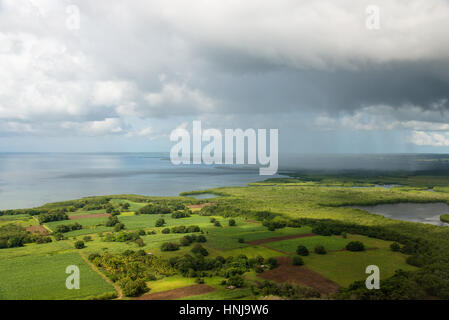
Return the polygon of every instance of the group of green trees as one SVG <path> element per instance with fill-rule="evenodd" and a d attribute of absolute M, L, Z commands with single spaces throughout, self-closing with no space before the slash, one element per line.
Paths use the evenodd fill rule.
<path fill-rule="evenodd" d="M 134 297 L 150 291 L 146 284 L 147 281 L 155 280 L 164 276 L 174 275 L 175 269 L 166 261 L 158 257 L 148 254 L 143 250 L 134 251 L 128 250 L 120 254 L 112 254 L 108 253 L 98 254 L 91 254 L 88 258 L 93 264 L 102 269 L 109 278 L 120 286 L 125 296 Z"/>
<path fill-rule="evenodd" d="M 218 256 L 214 258 L 208 258 L 200 248 L 200 246 L 195 246 L 194 251 L 192 255 L 188 254 L 187 255 L 174 257 L 169 260 L 171 266 L 177 270 L 183 275 L 187 277 L 205 277 L 220 276 L 225 278 L 229 278 L 242 275 L 246 272 L 252 269 L 258 272 L 267 268 L 271 269 L 277 266 L 276 260 L 272 258 L 266 259 L 260 256 L 249 259 L 244 255 L 240 255 L 236 257 L 232 256 L 225 258 L 221 256 Z"/>
<path fill-rule="evenodd" d="M 203 235 L 197 235 L 193 234 L 191 235 L 187 235 L 185 236 L 180 239 L 179 243 L 170 242 L 166 242 L 161 245 L 161 251 L 175 251 L 179 250 L 180 246 L 188 246 L 195 242 L 199 243 L 203 243 L 207 241 L 206 237 Z M 200 249 L 196 246 L 197 249 L 192 249 L 195 254 L 194 250 L 200 250 L 199 253 L 204 253 L 204 250 Z"/>
<path fill-rule="evenodd" d="M 294 300 L 303 299 L 316 299 L 321 297 L 320 292 L 316 289 L 294 285 L 287 283 L 278 284 L 274 282 L 270 281 L 256 281 L 251 286 L 252 293 L 257 296 L 277 296 L 289 299 L 296 299 Z"/>
<path fill-rule="evenodd" d="M 59 233 L 66 233 L 71 231 L 80 230 L 84 227 L 80 224 L 76 222 L 74 224 L 68 225 L 60 225 L 56 226 L 56 232 Z"/>
<path fill-rule="evenodd" d="M 165 228 L 160 231 L 164 234 L 175 233 L 181 234 L 188 233 L 194 233 L 201 232 L 201 231 L 200 227 L 196 225 L 186 226 L 180 225 L 182 226 L 175 226 L 170 229 L 171 228 Z"/>
<path fill-rule="evenodd" d="M 125 225 L 119 221 L 118 217 L 116 216 L 110 216 L 107 221 L 106 220 L 105 226 L 110 227 L 114 227 L 114 231 L 118 232 L 119 231 L 124 229 L 125 227 Z"/>
<path fill-rule="evenodd" d="M 187 208 L 187 209 L 181 211 L 181 210 L 176 211 L 172 213 L 171 217 L 175 219 L 184 218 L 190 217 L 191 215 L 191 210 Z"/>
<path fill-rule="evenodd" d="M 56 221 L 68 220 L 68 216 L 65 212 L 61 211 L 50 211 L 50 212 L 38 215 L 37 217 L 40 223 L 45 223 L 49 222 Z"/>
<path fill-rule="evenodd" d="M 154 201 L 139 209 L 136 213 L 139 214 L 166 214 L 175 212 L 188 210 L 188 209 L 182 202 L 176 201 Z"/>
<path fill-rule="evenodd" d="M 32 234 L 26 230 L 22 226 L 15 224 L 8 224 L 0 227 L 0 249 L 18 247 L 20 247 L 27 243 L 38 243 L 36 244 L 52 242 L 51 237 L 43 235 L 36 233 Z"/>

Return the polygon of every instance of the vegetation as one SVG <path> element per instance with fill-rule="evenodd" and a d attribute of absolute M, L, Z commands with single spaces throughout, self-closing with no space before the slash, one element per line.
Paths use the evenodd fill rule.
<path fill-rule="evenodd" d="M 74 245 L 76 249 L 81 249 L 85 248 L 85 244 L 84 241 L 80 240 L 79 240 L 77 241 L 76 241 Z"/>
<path fill-rule="evenodd" d="M 440 215 L 440 219 L 442 222 L 449 223 L 449 214 L 442 214 L 444 215 Z"/>
<path fill-rule="evenodd" d="M 308 256 L 309 254 L 309 250 L 303 245 L 299 245 L 296 250 L 296 253 L 301 256 Z"/>
<path fill-rule="evenodd" d="M 314 250 L 315 253 L 318 254 L 323 255 L 321 254 L 326 254 L 327 252 L 325 248 L 323 246 L 319 245 L 315 247 Z"/>
<path fill-rule="evenodd" d="M 363 243 L 359 241 L 351 241 L 346 245 L 346 249 L 349 251 L 364 251 L 365 249 L 365 247 Z"/>
<path fill-rule="evenodd" d="M 76 230 L 80 230 L 84 227 L 78 223 L 73 223 L 75 224 L 67 225 L 58 225 L 56 228 L 56 232 L 60 233 L 64 233 Z"/>
<path fill-rule="evenodd" d="M 295 174 L 293 178 L 272 179 L 246 187 L 220 188 L 209 190 L 220 197 L 206 200 L 213 203 L 192 211 L 186 206 L 206 201 L 179 197 L 151 197 L 128 195 L 94 197 L 48 204 L 38 208 L 1 211 L 0 216 L 0 246 L 2 253 L 0 271 L 15 268 L 27 274 L 24 266 L 39 263 L 35 273 L 49 276 L 41 262 L 71 256 L 67 265 L 78 263 L 98 277 L 86 292 L 64 292 L 55 288 L 58 284 L 48 279 L 46 289 L 32 280 L 30 294 L 21 292 L 24 298 L 37 298 L 36 290 L 44 291 L 43 297 L 97 299 L 116 297 L 111 286 L 80 260 L 80 254 L 89 255 L 89 259 L 101 272 L 118 285 L 125 296 L 136 296 L 149 292 L 158 292 L 197 283 L 204 283 L 215 287 L 217 291 L 192 298 L 198 299 L 255 298 L 274 296 L 290 299 L 317 299 L 321 294 L 315 290 L 291 285 L 259 281 L 258 274 L 277 267 L 276 257 L 290 255 L 294 265 L 303 266 L 343 286 L 336 298 L 345 299 L 408 299 L 449 298 L 449 228 L 394 220 L 346 206 L 407 202 L 449 202 L 449 178 L 441 176 L 388 174 L 381 176 L 370 174 L 339 174 L 308 173 Z M 367 290 L 364 285 L 366 265 L 377 264 L 381 270 L 381 290 Z M 19 298 L 20 279 L 6 278 L 0 297 Z M 113 217 L 89 217 L 73 224 L 60 223 L 73 215 L 86 215 L 109 212 Z M 34 226 L 54 231 L 50 236 L 27 232 L 24 228 Z M 390 189 L 373 186 L 386 183 L 401 185 Z M 257 240 L 281 237 L 278 241 L 272 239 L 260 245 Z M 74 249 L 81 242 L 83 250 Z M 428 187 L 433 187 L 434 192 L 427 191 Z M 362 185 L 366 188 L 350 188 Z M 50 243 L 51 237 L 58 240 Z"/>
<path fill-rule="evenodd" d="M 294 256 L 292 259 L 292 264 L 296 266 L 299 266 L 304 265 L 304 262 L 302 258 L 298 256 Z"/>

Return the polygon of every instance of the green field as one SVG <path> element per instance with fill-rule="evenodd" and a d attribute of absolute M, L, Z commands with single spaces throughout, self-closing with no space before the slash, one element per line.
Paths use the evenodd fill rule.
<path fill-rule="evenodd" d="M 55 299 L 81 299 L 114 291 L 114 288 L 104 280 L 87 265 L 78 253 L 65 253 L 67 254 L 43 255 L 39 255 L 35 254 L 27 256 L 0 260 L 0 272 L 1 276 L 0 285 L 0 299 L 52 300 Z M 69 275 L 65 273 L 66 267 L 70 265 L 74 265 L 79 267 L 80 271 L 80 290 L 74 289 L 70 290 L 65 287 L 65 280 Z"/>
<path fill-rule="evenodd" d="M 312 237 L 308 237 L 271 242 L 265 245 L 271 248 L 290 253 L 294 253 L 299 245 L 305 246 L 309 251 L 313 251 L 314 248 L 319 245 L 323 246 L 328 251 L 332 251 L 339 250 L 343 249 L 350 240 L 336 237 L 328 236 L 314 236 Z"/>
<path fill-rule="evenodd" d="M 207 241 L 201 244 L 209 251 L 206 259 L 237 257 L 243 255 L 250 259 L 260 257 L 265 259 L 288 255 L 293 256 L 298 245 L 304 245 L 311 251 L 310 255 L 303 258 L 306 267 L 346 288 L 355 281 L 366 279 L 365 268 L 369 265 L 378 265 L 381 271 L 381 279 L 385 281 L 399 269 L 410 271 L 422 270 L 407 263 L 406 259 L 412 255 L 391 251 L 390 246 L 393 242 L 350 232 L 346 238 L 340 235 L 325 236 L 321 235 L 268 242 L 261 245 L 252 245 L 251 241 L 315 232 L 310 221 L 299 225 L 291 224 L 269 229 L 267 226 L 273 218 L 288 221 L 300 218 L 344 223 L 358 226 L 380 228 L 383 232 L 396 234 L 398 239 L 421 239 L 432 246 L 425 249 L 423 265 L 430 261 L 449 261 L 449 228 L 438 226 L 400 221 L 345 206 L 406 202 L 449 202 L 449 178 L 421 176 L 409 177 L 396 176 L 374 177 L 310 174 L 292 179 L 271 179 L 245 187 L 228 187 L 209 190 L 220 196 L 216 198 L 201 200 L 185 197 L 150 197 L 131 195 L 111 196 L 108 204 L 118 208 L 119 204 L 126 202 L 130 204 L 129 212 L 122 212 L 117 218 L 125 225 L 124 233 L 140 230 L 157 232 L 140 236 L 140 247 L 135 240 L 123 242 L 105 242 L 106 234 L 114 232 L 114 227 L 104 227 L 107 217 L 98 217 L 50 222 L 43 225 L 54 231 L 58 225 L 82 224 L 83 229 L 65 233 L 66 239 L 57 242 L 51 234 L 53 242 L 40 244 L 28 243 L 21 247 L 0 249 L 0 299 L 82 299 L 113 291 L 113 287 L 106 282 L 81 259 L 79 252 L 86 256 L 92 253 L 121 254 L 128 250 L 145 250 L 144 255 L 150 253 L 166 262 L 171 258 L 179 258 L 187 254 L 192 255 L 193 244 L 182 246 L 177 251 L 161 251 L 162 244 L 169 242 L 178 243 L 186 234 L 161 234 L 162 229 L 177 226 L 199 226 Z M 220 205 L 211 213 L 204 209 L 198 209 L 188 218 L 173 219 L 170 214 L 134 214 L 150 201 L 180 201 L 186 204 L 210 202 Z M 204 278 L 205 283 L 217 289 L 213 292 L 187 299 L 244 299 L 255 298 L 248 286 L 257 279 L 255 271 L 251 270 L 242 275 L 247 280 L 243 289 L 229 290 L 219 283 L 225 278 L 212 274 Z M 157 280 L 146 282 L 152 292 L 161 292 L 194 284 L 196 276 L 168 273 L 158 274 Z M 81 272 L 81 290 L 66 290 L 65 285 L 65 267 L 71 264 L 79 265 Z M 11 224 L 26 226 L 38 224 L 37 220 L 22 212 L 17 215 L 0 216 L 0 227 Z M 340 251 L 351 241 L 361 241 L 368 250 L 361 252 Z M 92 210 L 71 208 L 70 216 L 104 213 L 105 209 Z M 54 203 L 41 207 L 56 210 L 77 204 L 75 200 L 61 203 Z M 75 241 L 81 239 L 88 234 L 93 240 L 85 242 L 86 247 L 80 250 L 74 248 Z M 316 245 L 323 245 L 329 253 L 322 255 L 312 253 Z M 105 197 L 92 197 L 81 200 L 96 202 L 105 203 Z M 381 183 L 402 185 L 389 189 L 373 186 Z M 155 227 L 156 220 L 163 217 L 166 223 L 163 227 Z M 214 226 L 211 217 L 221 222 L 221 227 Z M 228 226 L 231 218 L 236 221 L 236 226 Z M 441 270 L 430 273 L 445 276 Z M 427 191 L 430 186 L 435 186 L 435 192 Z M 351 188 L 361 185 L 368 188 Z"/>
<path fill-rule="evenodd" d="M 337 252 L 329 252 L 325 255 L 312 254 L 304 258 L 305 265 L 309 268 L 345 287 L 349 285 L 356 280 L 365 280 L 368 276 L 365 272 L 366 267 L 370 265 L 375 265 L 379 267 L 381 280 L 389 277 L 393 275 L 395 270 L 399 269 L 406 270 L 416 270 L 416 268 L 407 264 L 405 261 L 406 256 L 399 253 L 395 253 L 388 249 L 379 249 L 360 252 L 351 252 L 347 251 Z"/>

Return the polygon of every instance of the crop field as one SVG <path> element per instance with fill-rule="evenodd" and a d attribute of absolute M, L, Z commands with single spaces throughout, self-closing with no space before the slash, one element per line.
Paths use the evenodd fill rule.
<path fill-rule="evenodd" d="M 258 261 L 262 258 L 265 269 L 268 259 L 273 258 L 287 261 L 295 256 L 298 245 L 304 245 L 310 250 L 310 256 L 302 257 L 308 272 L 293 272 L 291 276 L 313 274 L 346 288 L 355 281 L 366 279 L 365 269 L 369 265 L 379 266 L 382 282 L 390 279 L 398 269 L 414 272 L 422 269 L 406 261 L 412 254 L 390 249 L 392 241 L 347 231 L 345 237 L 338 233 L 328 236 L 316 234 L 313 224 L 303 221 L 287 224 L 281 221 L 292 221 L 303 218 L 351 224 L 357 226 L 382 228 L 382 233 L 394 232 L 396 238 L 406 237 L 423 239 L 439 248 L 438 255 L 449 251 L 449 228 L 438 226 L 394 220 L 345 206 L 405 202 L 449 202 L 449 189 L 438 179 L 438 192 L 431 192 L 424 188 L 420 179 L 402 181 L 395 179 L 385 181 L 402 185 L 390 189 L 373 186 L 383 181 L 364 179 L 329 177 L 321 181 L 306 181 L 298 179 L 272 179 L 246 187 L 228 187 L 208 190 L 221 196 L 205 200 L 198 200 L 186 197 L 149 197 L 130 195 L 112 196 L 105 202 L 104 197 L 92 197 L 82 201 L 92 201 L 96 208 L 109 201 L 108 205 L 118 209 L 125 202 L 131 206 L 115 217 L 124 228 L 120 232 L 105 226 L 109 217 L 96 215 L 106 213 L 106 209 L 89 210 L 81 208 L 67 214 L 74 220 L 67 220 L 48 222 L 43 225 L 54 232 L 50 235 L 51 242 L 36 243 L 28 242 L 21 246 L 0 249 L 0 299 L 84 299 L 115 291 L 114 287 L 105 280 L 81 258 L 80 253 L 87 257 L 91 254 L 119 256 L 143 250 L 144 254 L 160 258 L 165 267 L 164 272 L 152 271 L 157 276 L 145 282 L 151 293 L 162 293 L 166 291 L 192 287 L 200 283 L 214 289 L 185 299 L 244 299 L 257 298 L 248 286 L 256 281 L 260 281 L 259 272 L 269 272 L 249 268 L 241 274 L 244 280 L 241 288 L 227 289 L 227 277 L 220 273 L 220 268 L 208 274 L 191 270 L 179 272 L 176 260 L 186 256 L 194 257 L 197 253 L 191 253 L 197 242 L 180 245 L 186 233 L 162 233 L 163 229 L 179 226 L 198 226 L 201 232 L 194 232 L 207 238 L 200 245 L 207 251 L 205 259 L 235 259 L 239 257 Z M 173 218 L 171 213 L 135 214 L 138 210 L 153 200 L 176 201 L 198 206 L 189 217 Z M 0 227 L 39 225 L 37 216 L 32 217 L 22 211 L 15 215 L 0 215 Z M 72 264 L 81 268 L 81 290 L 66 290 L 65 285 L 65 267 Z M 55 232 L 58 225 L 69 225 L 80 223 L 83 229 L 64 233 L 62 239 L 57 240 Z M 351 252 L 343 250 L 350 241 L 361 241 L 367 250 L 360 252 Z M 61 203 L 54 203 L 41 207 L 56 210 L 77 204 L 75 200 Z M 312 249 L 321 244 L 328 252 L 323 255 L 315 254 Z M 178 244 L 174 251 L 164 251 L 163 247 L 167 243 Z M 121 240 L 115 237 L 136 234 L 139 241 L 131 237 Z M 84 240 L 84 247 L 77 249 L 74 242 Z M 156 220 L 164 218 L 165 225 L 156 227 Z M 297 283 L 309 283 L 303 279 L 292 279 Z M 104 277 L 111 275 L 99 268 Z M 291 262 L 285 270 L 293 270 Z M 269 227 L 272 222 L 279 223 L 274 227 Z M 235 225 L 230 225 L 231 218 L 235 221 Z"/>
<path fill-rule="evenodd" d="M 278 250 L 289 253 L 294 253 L 299 245 L 305 246 L 309 251 L 313 251 L 314 248 L 319 245 L 323 246 L 326 250 L 331 251 L 340 250 L 344 248 L 351 240 L 330 236 L 314 236 L 308 237 L 300 238 L 285 240 L 274 242 L 267 243 L 266 246 Z"/>
<path fill-rule="evenodd" d="M 0 259 L 0 273 L 2 276 L 0 282 L 0 299 L 25 299 L 29 300 L 38 299 L 81 299 L 102 294 L 103 293 L 114 291 L 113 287 L 106 282 L 85 263 L 78 253 L 68 253 L 64 254 L 57 254 L 49 256 L 43 255 L 32 255 L 10 259 Z M 66 267 L 72 265 L 78 266 L 80 270 L 80 290 L 70 290 L 66 288 L 65 281 L 68 275 L 65 273 Z"/>
<path fill-rule="evenodd" d="M 356 280 L 364 280 L 368 277 L 365 271 L 366 267 L 370 265 L 375 265 L 379 267 L 380 271 L 380 280 L 385 279 L 392 276 L 396 270 L 401 269 L 405 271 L 418 269 L 405 262 L 406 256 L 400 253 L 392 252 L 388 249 L 379 249 L 377 250 L 369 250 L 361 252 L 351 252 L 347 251 L 335 252 L 329 252 L 323 255 L 312 254 L 304 258 L 305 264 L 310 269 L 343 286 L 348 286 Z"/>

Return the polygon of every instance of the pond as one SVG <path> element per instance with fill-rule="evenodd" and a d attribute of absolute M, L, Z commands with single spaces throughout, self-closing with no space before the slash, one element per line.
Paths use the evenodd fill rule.
<path fill-rule="evenodd" d="M 201 193 L 203 194 L 188 195 L 188 197 L 191 197 L 197 199 L 207 199 L 216 198 L 217 196 L 217 195 L 210 193 Z"/>
<path fill-rule="evenodd" d="M 445 203 L 398 203 L 396 204 L 382 204 L 371 206 L 349 206 L 352 208 L 357 208 L 368 211 L 368 212 L 382 215 L 388 218 L 412 222 L 417 222 L 437 225 L 442 226 L 449 226 L 449 224 L 440 221 L 440 214 L 449 214 L 449 205 Z"/>

